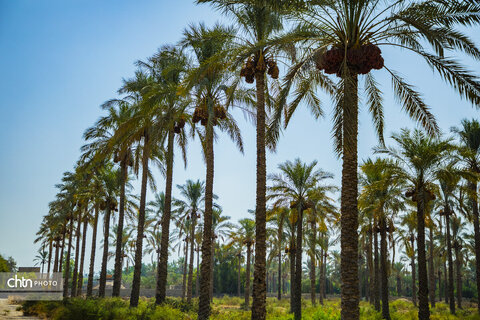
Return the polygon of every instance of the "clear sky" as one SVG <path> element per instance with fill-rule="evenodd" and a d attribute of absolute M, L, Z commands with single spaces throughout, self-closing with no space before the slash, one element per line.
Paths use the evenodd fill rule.
<path fill-rule="evenodd" d="M 0 0 L 0 194 L 0 254 L 14 257 L 20 266 L 30 266 L 38 248 L 33 242 L 43 215 L 47 214 L 49 201 L 53 200 L 56 193 L 55 184 L 59 182 L 64 171 L 71 170 L 80 153 L 83 131 L 94 123 L 102 113 L 98 106 L 110 98 L 114 98 L 123 78 L 132 76 L 135 69 L 134 62 L 152 55 L 161 45 L 176 43 L 181 37 L 182 31 L 188 24 L 202 22 L 211 25 L 217 21 L 228 22 L 206 5 L 195 5 L 192 0 L 167 1 L 163 0 L 110 1 L 76 0 Z M 247 210 L 255 207 L 255 128 L 237 113 L 245 144 L 245 154 L 241 155 L 227 137 L 221 136 L 215 147 L 215 179 L 214 190 L 225 213 L 235 220 L 248 216 Z M 298 157 L 307 162 L 318 160 L 318 166 L 335 174 L 335 184 L 340 184 L 341 162 L 334 156 L 331 137 L 331 101 L 324 99 L 325 118 L 315 122 L 302 107 L 282 136 L 277 153 L 267 155 L 268 172 L 274 172 L 278 163 Z M 403 75 L 420 89 L 443 131 L 448 133 L 450 127 L 458 125 L 462 118 L 478 117 L 478 111 L 460 98 L 431 71 L 422 60 L 402 51 L 387 49 L 382 52 L 386 63 Z M 390 81 L 384 71 L 373 71 L 385 92 L 386 136 L 403 127 L 415 127 L 392 98 Z M 189 146 L 187 170 L 183 168 L 180 158 L 176 158 L 173 183 L 182 184 L 187 179 L 205 179 L 205 170 L 198 141 L 192 141 Z M 359 158 L 364 159 L 372 154 L 371 149 L 377 143 L 368 111 L 361 107 L 359 138 Z M 159 189 L 164 190 L 164 180 L 157 170 L 156 181 Z M 476 43 L 480 43 L 480 29 L 469 31 Z M 463 59 L 472 70 L 479 70 L 480 63 Z"/>

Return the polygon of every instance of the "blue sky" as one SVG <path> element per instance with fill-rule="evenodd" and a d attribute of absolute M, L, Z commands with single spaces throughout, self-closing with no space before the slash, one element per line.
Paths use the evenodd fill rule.
<path fill-rule="evenodd" d="M 196 5 L 190 0 L 164 1 L 143 0 L 129 1 L 0 0 L 0 94 L 1 125 L 0 130 L 0 253 L 15 258 L 21 266 L 30 266 L 38 248 L 33 243 L 40 222 L 56 192 L 54 185 L 59 182 L 64 171 L 71 170 L 80 153 L 83 131 L 94 123 L 102 113 L 98 105 L 115 96 L 122 79 L 133 75 L 135 61 L 152 55 L 161 45 L 175 43 L 181 38 L 182 31 L 188 24 L 202 22 L 211 25 L 217 21 L 229 22 L 206 5 Z M 215 147 L 215 183 L 214 190 L 225 213 L 235 220 L 248 216 L 247 210 L 255 207 L 255 133 L 253 125 L 245 120 L 240 112 L 236 112 L 243 135 L 246 154 L 241 155 L 227 137 L 221 136 Z M 324 98 L 325 118 L 315 122 L 303 107 L 295 116 L 280 141 L 277 153 L 267 155 L 268 172 L 274 172 L 278 163 L 298 157 L 307 162 L 318 160 L 318 166 L 335 174 L 335 184 L 340 182 L 341 162 L 334 156 L 331 137 L 331 102 Z M 420 60 L 405 52 L 387 49 L 383 53 L 386 63 L 399 72 L 420 89 L 444 132 L 448 133 L 450 127 L 458 124 L 462 118 L 478 117 L 478 111 L 467 102 L 463 101 Z M 403 126 L 412 128 L 416 125 L 403 113 L 392 97 L 390 81 L 384 71 L 374 71 L 385 93 L 386 137 Z M 176 158 L 173 183 L 180 184 L 187 179 L 204 179 L 205 171 L 198 140 L 189 144 L 187 171 L 183 167 L 180 158 Z M 371 149 L 377 143 L 368 113 L 363 107 L 360 112 L 359 155 L 361 160 L 371 155 Z M 479 63 L 464 58 L 465 63 L 473 70 L 478 70 Z M 164 180 L 156 171 L 157 185 L 160 190 L 164 190 Z M 480 39 L 478 29 L 469 31 L 478 45 Z"/>

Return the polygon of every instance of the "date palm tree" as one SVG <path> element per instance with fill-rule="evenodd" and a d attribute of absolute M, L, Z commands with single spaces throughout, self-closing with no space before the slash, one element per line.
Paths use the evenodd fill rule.
<path fill-rule="evenodd" d="M 470 120 L 462 119 L 460 128 L 452 128 L 452 131 L 456 133 L 460 140 L 459 152 L 461 159 L 465 164 L 467 170 L 475 174 L 480 174 L 480 123 L 474 119 Z M 477 193 L 476 194 L 478 178 L 470 179 L 469 186 L 470 191 L 468 194 L 470 201 L 471 213 L 470 217 L 473 222 L 475 251 L 476 279 L 477 292 L 480 292 L 480 230 Z M 480 299 L 478 299 L 477 304 L 478 313 L 480 313 Z"/>
<path fill-rule="evenodd" d="M 392 135 L 392 139 L 397 143 L 398 149 L 392 147 L 376 149 L 380 152 L 386 153 L 399 163 L 399 169 L 397 173 L 398 177 L 406 181 L 410 188 L 405 194 L 406 197 L 410 197 L 416 204 L 417 234 L 417 244 L 419 287 L 418 295 L 419 305 L 419 319 L 428 319 L 430 314 L 428 299 L 428 285 L 427 266 L 425 246 L 425 217 L 428 203 L 435 199 L 433 191 L 433 183 L 436 178 L 439 171 L 440 165 L 445 159 L 446 155 L 450 153 L 453 149 L 449 139 L 442 140 L 442 139 L 429 137 L 426 133 L 417 129 L 412 132 L 406 129 L 402 129 L 400 133 Z"/>
<path fill-rule="evenodd" d="M 238 82 L 234 81 L 227 69 L 229 62 L 227 55 L 231 47 L 234 34 L 233 29 L 216 25 L 209 29 L 202 25 L 192 26 L 184 32 L 184 36 L 180 43 L 184 47 L 192 51 L 195 64 L 190 70 L 186 78 L 184 90 L 190 93 L 194 100 L 195 110 L 192 119 L 195 124 L 200 120 L 201 126 L 195 126 L 194 131 L 200 136 L 206 167 L 203 232 L 199 306 L 198 316 L 199 320 L 206 319 L 210 316 L 211 287 L 212 279 L 212 256 L 213 246 L 212 242 L 213 212 L 214 143 L 215 127 L 227 133 L 243 154 L 243 144 L 238 126 L 228 111 L 238 100 L 249 101 L 249 96 L 237 88 Z"/>
<path fill-rule="evenodd" d="M 177 185 L 181 196 L 186 200 L 178 199 L 174 202 L 179 214 L 190 222 L 189 238 L 190 242 L 190 255 L 188 263 L 187 299 L 187 303 L 191 303 L 193 284 L 193 278 L 194 256 L 195 252 L 194 248 L 195 244 L 195 237 L 197 225 L 196 222 L 200 215 L 201 209 L 204 199 L 205 184 L 199 180 L 195 181 L 191 180 L 187 180 L 184 185 Z"/>
<path fill-rule="evenodd" d="M 391 77 L 395 96 L 409 116 L 420 123 L 430 135 L 438 135 L 438 127 L 434 117 L 418 91 L 390 67 L 390 61 L 384 61 L 380 48 L 388 46 L 395 49 L 411 52 L 423 58 L 436 73 L 456 90 L 458 94 L 476 106 L 480 106 L 480 81 L 456 59 L 447 57 L 445 53 L 465 53 L 475 59 L 480 59 L 480 52 L 472 40 L 462 32 L 458 31 L 457 27 L 476 25 L 480 22 L 478 3 L 469 1 L 399 1 L 387 2 L 372 0 L 354 1 L 304 1 L 305 6 L 299 6 L 292 19 L 300 25 L 292 32 L 275 42 L 288 42 L 300 44 L 303 54 L 287 73 L 272 127 L 278 131 L 280 119 L 285 114 L 287 124 L 300 102 L 304 100 L 310 105 L 318 106 L 319 102 L 314 93 L 319 86 L 334 97 L 334 134 L 336 152 L 342 156 L 342 163 L 341 227 L 342 319 L 359 319 L 358 251 L 357 165 L 358 161 L 357 149 L 359 98 L 359 80 L 363 80 L 366 95 L 365 104 L 372 116 L 379 139 L 383 143 L 384 114 L 382 92 L 371 70 L 382 69 Z M 428 307 L 421 297 L 420 320 L 429 318 Z M 291 103 L 287 103 L 288 92 L 295 86 L 296 90 Z M 336 75 L 338 81 L 333 81 L 326 74 Z M 313 113 L 317 117 L 322 113 L 318 111 Z M 268 136 L 278 137 L 278 132 Z"/>
<path fill-rule="evenodd" d="M 293 162 L 287 161 L 279 165 L 280 174 L 273 174 L 268 177 L 272 181 L 272 185 L 269 189 L 271 199 L 287 199 L 291 201 L 290 208 L 295 210 L 297 217 L 295 226 L 296 230 L 295 259 L 295 280 L 292 300 L 293 302 L 293 311 L 295 315 L 295 319 L 301 319 L 301 287 L 302 265 L 303 220 L 303 214 L 305 210 L 313 208 L 314 204 L 309 198 L 312 192 L 319 182 L 326 179 L 333 178 L 332 174 L 316 168 L 317 162 L 315 161 L 309 164 L 303 163 L 297 157 Z"/>
<path fill-rule="evenodd" d="M 234 239 L 246 246 L 246 264 L 245 287 L 244 291 L 245 297 L 245 308 L 248 308 L 250 304 L 249 302 L 250 296 L 250 286 L 251 272 L 250 274 L 251 266 L 251 259 L 252 247 L 255 242 L 255 221 L 248 218 L 243 219 L 239 220 L 239 225 L 237 234 L 238 236 Z"/>
<path fill-rule="evenodd" d="M 277 0 L 273 1 L 261 0 L 240 0 L 236 1 L 222 0 L 197 0 L 196 3 L 210 3 L 213 7 L 234 20 L 241 33 L 237 36 L 239 45 L 232 53 L 235 66 L 244 63 L 240 76 L 244 76 L 247 83 L 255 83 L 256 98 L 255 105 L 256 115 L 255 119 L 256 129 L 256 152 L 257 156 L 256 171 L 256 238 L 254 276 L 253 290 L 252 319 L 262 320 L 266 318 L 266 209 L 266 183 L 267 179 L 266 168 L 266 127 L 267 119 L 266 104 L 270 105 L 268 85 L 266 74 L 270 75 L 274 79 L 278 78 L 279 70 L 277 64 L 278 47 L 267 44 L 283 27 L 282 14 L 292 7 L 294 1 Z"/>
<path fill-rule="evenodd" d="M 370 204 L 378 221 L 374 228 L 374 232 L 380 232 L 380 265 L 381 283 L 382 317 L 385 319 L 390 319 L 389 306 L 389 296 L 388 281 L 389 267 L 387 261 L 387 232 L 393 233 L 393 214 L 405 208 L 401 199 L 404 186 L 404 182 L 396 173 L 397 165 L 389 159 L 382 159 L 378 158 L 374 160 L 368 159 L 360 166 L 363 176 L 361 180 L 363 189 L 360 198 L 365 197 Z"/>

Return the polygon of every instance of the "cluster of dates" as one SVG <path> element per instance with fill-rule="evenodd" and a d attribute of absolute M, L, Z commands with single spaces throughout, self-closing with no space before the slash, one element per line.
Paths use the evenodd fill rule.
<path fill-rule="evenodd" d="M 125 158 L 126 156 L 126 164 L 131 167 L 133 167 L 134 161 L 133 157 L 131 154 L 130 150 L 128 150 L 124 155 Z M 120 151 L 117 150 L 114 154 L 114 159 L 112 160 L 116 163 L 122 162 L 121 161 L 121 155 Z"/>
<path fill-rule="evenodd" d="M 373 69 L 378 70 L 384 68 L 384 60 L 381 54 L 381 50 L 375 45 L 371 44 L 361 45 L 362 46 L 347 49 L 347 64 L 350 70 L 359 74 L 367 74 Z M 340 77 L 341 75 L 341 64 L 343 63 L 345 55 L 345 49 L 343 48 L 333 47 L 325 52 L 325 53 L 317 58 L 316 65 L 317 69 L 323 70 L 328 74 L 335 74 Z"/>
<path fill-rule="evenodd" d="M 186 120 L 182 117 L 177 121 L 175 122 L 174 127 L 174 133 L 178 134 L 180 133 L 182 128 L 185 126 Z"/>
<path fill-rule="evenodd" d="M 110 201 L 109 204 L 109 209 L 112 211 L 118 211 L 117 204 L 117 202 L 115 201 Z M 107 203 L 106 201 L 102 201 L 101 203 L 100 201 L 99 208 L 102 212 L 103 211 L 107 209 Z"/>
<path fill-rule="evenodd" d="M 405 197 L 410 198 L 414 202 L 418 202 L 416 189 L 412 188 L 405 192 Z M 426 202 L 437 199 L 433 191 L 429 189 L 426 189 L 425 191 L 426 195 L 426 199 L 424 200 L 428 201 Z"/>
<path fill-rule="evenodd" d="M 203 126 L 206 126 L 208 119 L 208 113 L 206 107 L 202 106 L 197 106 L 194 112 L 193 117 L 192 119 L 194 123 L 196 123 L 200 121 Z M 216 120 L 222 120 L 226 119 L 227 115 L 225 108 L 217 104 L 214 108 L 214 114 L 213 125 L 215 125 L 219 122 Z"/>
<path fill-rule="evenodd" d="M 250 84 L 254 82 L 255 78 L 255 71 L 263 72 L 267 71 L 267 74 L 271 76 L 272 79 L 278 79 L 279 75 L 279 69 L 276 62 L 272 58 L 268 58 L 264 59 L 262 58 L 258 59 L 258 60 L 252 57 L 249 57 L 245 65 L 241 68 L 240 76 L 245 78 L 245 81 Z"/>

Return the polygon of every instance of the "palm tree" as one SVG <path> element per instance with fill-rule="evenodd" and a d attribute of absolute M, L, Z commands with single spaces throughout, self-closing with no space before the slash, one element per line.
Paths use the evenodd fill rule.
<path fill-rule="evenodd" d="M 309 164 L 304 164 L 297 157 L 294 162 L 288 161 L 279 165 L 281 174 L 273 174 L 269 176 L 269 180 L 271 180 L 273 185 L 269 188 L 270 198 L 274 199 L 276 198 L 283 202 L 286 198 L 291 201 L 290 208 L 295 210 L 297 215 L 296 222 L 295 266 L 295 280 L 292 300 L 293 302 L 293 311 L 295 314 L 295 319 L 301 319 L 301 287 L 302 265 L 303 218 L 303 214 L 305 210 L 313 208 L 315 204 L 309 198 L 312 192 L 319 182 L 326 179 L 333 178 L 332 174 L 315 168 L 317 162 L 315 161 Z"/>
<path fill-rule="evenodd" d="M 457 304 L 459 309 L 462 309 L 462 272 L 463 256 L 462 249 L 463 243 L 462 239 L 464 235 L 462 232 L 463 220 L 458 216 L 456 217 L 452 217 L 451 223 L 453 246 L 455 253 L 456 284 Z"/>
<path fill-rule="evenodd" d="M 459 136 L 461 144 L 459 151 L 461 158 L 465 163 L 468 170 L 473 173 L 476 174 L 480 173 L 480 163 L 479 159 L 480 153 L 480 123 L 476 120 L 472 119 L 472 120 L 463 119 L 461 122 L 462 128 L 452 128 L 452 131 L 456 133 Z M 471 179 L 469 186 L 470 190 L 469 195 L 471 211 L 471 220 L 473 220 L 473 224 L 475 244 L 475 251 L 476 279 L 477 291 L 480 292 L 480 231 L 479 222 L 478 203 L 476 189 L 477 191 L 477 179 Z M 478 313 L 480 313 L 480 299 L 478 299 L 477 304 Z"/>
<path fill-rule="evenodd" d="M 397 173 L 400 179 L 407 181 L 411 188 L 405 194 L 406 197 L 410 197 L 416 203 L 417 209 L 417 243 L 419 286 L 418 296 L 419 298 L 419 319 L 428 319 L 430 314 L 428 300 L 428 282 L 425 247 L 425 216 L 427 208 L 429 202 L 435 199 L 432 189 L 432 185 L 439 170 L 439 166 L 447 154 L 453 150 L 449 140 L 442 140 L 429 137 L 423 131 L 416 130 L 412 133 L 406 129 L 402 129 L 400 134 L 393 134 L 392 138 L 397 144 L 400 149 L 390 148 L 377 149 L 377 151 L 386 153 L 396 160 L 399 165 L 399 169 Z"/>
<path fill-rule="evenodd" d="M 389 307 L 388 276 L 389 273 L 387 259 L 387 232 L 393 233 L 393 217 L 387 217 L 387 211 L 393 216 L 394 213 L 404 209 L 403 202 L 399 199 L 402 193 L 404 181 L 396 174 L 396 165 L 392 160 L 376 158 L 375 160 L 367 159 L 360 167 L 364 175 L 361 179 L 363 188 L 360 198 L 363 197 L 369 199 L 362 202 L 369 203 L 378 222 L 374 227 L 374 232 L 380 232 L 380 257 L 381 290 L 382 302 L 382 317 L 385 319 L 390 319 Z"/>
<path fill-rule="evenodd" d="M 255 242 L 255 221 L 248 218 L 243 219 L 239 220 L 239 225 L 238 229 L 237 236 L 234 241 L 237 241 L 245 245 L 247 250 L 246 258 L 246 262 L 245 291 L 244 289 L 245 297 L 245 308 L 249 308 L 250 290 L 250 280 L 251 276 L 250 275 L 251 257 L 251 253 L 252 247 Z"/>
<path fill-rule="evenodd" d="M 274 250 L 278 257 L 278 280 L 277 299 L 281 301 L 282 293 L 282 255 L 284 239 L 287 236 L 284 232 L 284 226 L 291 210 L 287 207 L 276 206 L 269 211 L 268 221 L 277 231 L 275 239 L 275 246 L 276 250 Z"/>
<path fill-rule="evenodd" d="M 463 97 L 478 107 L 480 100 L 480 83 L 474 75 L 455 59 L 445 57 L 445 51 L 466 53 L 475 59 L 480 59 L 480 51 L 466 35 L 454 28 L 479 24 L 478 5 L 467 1 L 452 2 L 408 1 L 385 2 L 370 0 L 356 1 L 304 1 L 304 6 L 298 6 L 294 18 L 300 25 L 292 32 L 276 41 L 282 43 L 290 41 L 304 46 L 303 55 L 287 72 L 275 118 L 277 124 L 272 126 L 278 130 L 280 119 L 284 113 L 288 122 L 300 102 L 305 98 L 308 104 L 318 106 L 319 102 L 315 99 L 314 90 L 320 86 L 334 97 L 335 108 L 334 117 L 334 132 L 336 151 L 343 159 L 341 207 L 342 220 L 341 227 L 342 319 L 359 319 L 358 252 L 357 166 L 358 160 L 357 151 L 359 96 L 359 79 L 364 75 L 366 98 L 366 105 L 372 116 L 381 143 L 384 127 L 382 93 L 371 69 L 382 69 L 391 76 L 394 93 L 404 110 L 424 127 L 430 135 L 438 135 L 437 124 L 420 94 L 397 73 L 384 63 L 380 47 L 390 46 L 417 54 Z M 419 319 L 429 318 L 428 306 L 422 300 Z M 295 85 L 297 89 L 291 103 L 287 104 L 288 91 Z M 328 74 L 335 74 L 339 80 L 335 85 L 321 70 Z M 313 113 L 317 117 L 322 113 L 318 111 Z"/>
<path fill-rule="evenodd" d="M 48 252 L 43 249 L 45 248 L 40 248 L 42 249 L 39 249 L 38 253 L 33 260 L 34 261 L 36 266 L 39 265 L 41 265 L 41 271 L 43 274 L 44 269 L 44 265 L 47 263 L 48 253 Z"/>
<path fill-rule="evenodd" d="M 278 78 L 279 71 L 276 60 L 277 50 L 268 43 L 282 27 L 282 14 L 293 5 L 291 1 L 242 0 L 238 1 L 220 0 L 197 0 L 196 3 L 211 3 L 216 9 L 221 11 L 226 15 L 233 18 L 242 35 L 239 39 L 240 45 L 233 53 L 236 65 L 244 63 L 240 74 L 247 83 L 256 83 L 256 103 L 255 107 L 256 113 L 256 152 L 257 156 L 256 171 L 256 242 L 253 292 L 252 319 L 265 319 L 266 315 L 266 182 L 266 125 L 267 117 L 265 105 L 268 100 L 266 73 L 274 79 Z"/>
<path fill-rule="evenodd" d="M 180 215 L 184 217 L 184 219 L 189 220 L 190 226 L 189 234 L 190 246 L 190 255 L 188 265 L 187 301 L 187 303 L 191 303 L 193 283 L 193 274 L 194 256 L 195 252 L 194 247 L 195 244 L 196 222 L 200 215 L 201 208 L 204 198 L 205 184 L 199 180 L 195 182 L 188 179 L 184 185 L 177 185 L 181 195 L 186 200 L 176 200 L 175 205 L 178 209 Z"/>
<path fill-rule="evenodd" d="M 243 153 L 243 144 L 237 124 L 228 112 L 229 107 L 240 99 L 244 101 L 249 99 L 241 90 L 237 90 L 237 83 L 231 79 L 227 71 L 228 61 L 227 54 L 231 48 L 234 32 L 232 28 L 227 28 L 217 25 L 208 30 L 204 25 L 190 27 L 184 33 L 184 37 L 180 44 L 184 47 L 192 50 L 196 65 L 189 72 L 186 78 L 185 90 L 190 91 L 195 100 L 196 107 L 192 119 L 194 123 L 200 122 L 204 129 L 195 126 L 194 130 L 199 134 L 201 140 L 206 166 L 203 233 L 199 307 L 198 315 L 200 320 L 209 318 L 210 312 L 212 273 L 212 253 L 214 249 L 212 243 L 213 209 L 214 146 L 215 126 L 228 133 L 239 149 Z"/>

